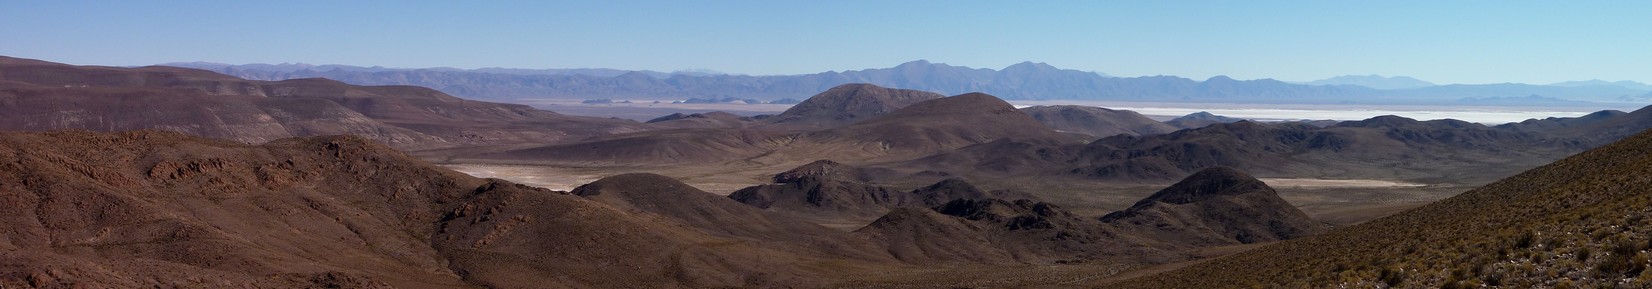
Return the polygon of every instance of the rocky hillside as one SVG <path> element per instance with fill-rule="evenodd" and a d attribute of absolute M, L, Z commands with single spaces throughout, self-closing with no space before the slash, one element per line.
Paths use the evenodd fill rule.
<path fill-rule="evenodd" d="M 1629 138 L 1509 177 L 1448 199 L 1402 213 L 1334 231 L 1321 236 L 1290 241 L 1123 284 L 1119 288 L 1276 287 L 1293 288 L 1373 287 L 1382 288 L 1644 288 L 1652 284 L 1648 250 L 1652 248 L 1652 229 L 1645 220 L 1652 216 L 1652 145 L 1652 133 L 1643 132 Z"/>
<path fill-rule="evenodd" d="M 1029 199 L 1030 195 L 1008 191 L 986 191 L 959 179 L 946 179 L 927 186 L 911 190 L 901 190 L 873 184 L 869 180 L 897 177 L 893 172 L 859 168 L 826 160 L 820 160 L 774 176 L 775 183 L 744 188 L 731 193 L 728 198 L 744 204 L 770 211 L 792 213 L 818 218 L 848 217 L 852 219 L 863 218 L 869 220 L 897 208 L 908 207 L 924 208 L 937 206 L 956 199 L 977 199 L 988 198 L 1011 199 Z"/>
<path fill-rule="evenodd" d="M 1019 109 L 1023 112 L 1052 128 L 1065 132 L 1073 132 L 1087 134 L 1095 138 L 1100 138 L 1123 134 L 1130 135 L 1148 135 L 1169 133 L 1178 130 L 1176 126 L 1153 120 L 1133 111 L 1108 109 L 1104 108 L 1072 105 L 1057 105 L 1055 106 L 1036 106 Z"/>
<path fill-rule="evenodd" d="M 925 100 L 885 113 L 869 113 L 884 108 L 889 103 L 863 107 L 857 104 L 869 101 L 884 101 L 866 94 L 840 91 L 818 95 L 825 100 L 811 99 L 805 103 L 838 103 L 828 110 L 798 112 L 796 116 L 809 116 L 795 119 L 801 125 L 792 125 L 785 122 L 741 127 L 665 129 L 590 138 L 585 141 L 466 156 L 475 158 L 607 165 L 622 164 L 717 163 L 761 158 L 778 163 L 800 163 L 827 158 L 843 160 L 907 159 L 1005 138 L 1032 140 L 1048 143 L 1077 143 L 1077 138 L 1057 132 L 1019 111 L 1006 102 L 990 95 L 976 93 Z M 812 116 L 817 115 L 856 115 L 854 119 L 823 119 Z M 844 90 L 884 91 L 880 88 L 867 86 L 845 86 Z M 811 126 L 860 119 L 844 125 L 826 128 Z M 867 107 L 878 108 L 864 111 L 836 111 L 836 109 L 862 109 Z M 838 97 L 845 95 L 853 96 L 846 101 Z M 784 114 L 769 119 L 788 117 Z"/>
<path fill-rule="evenodd" d="M 1138 232 L 1150 232 L 1160 238 L 1173 240 L 1177 243 L 1197 245 L 1224 245 L 1279 241 L 1323 233 L 1327 229 L 1325 225 L 1314 222 L 1306 214 L 1282 199 L 1274 189 L 1245 173 L 1227 167 L 1216 167 L 1200 171 L 1173 185 L 1157 192 L 1126 209 L 1103 216 L 1099 220 Z M 1162 228 L 1179 228 L 1166 231 Z"/>
<path fill-rule="evenodd" d="M 946 97 L 940 94 L 915 90 L 894 89 L 868 84 L 855 83 L 836 86 L 818 94 L 814 95 L 768 120 L 770 122 L 818 128 L 839 126 L 889 113 L 910 105 L 929 100 Z"/>
<path fill-rule="evenodd" d="M 584 198 L 492 180 L 482 180 L 433 166 L 366 139 L 349 136 L 285 139 L 258 146 L 191 137 L 171 132 L 140 131 L 121 133 L 61 132 L 39 133 L 0 132 L 0 192 L 0 203 L 8 213 L 0 216 L 5 237 L 0 244 L 0 285 L 7 287 L 203 287 L 456 288 L 808 286 L 823 279 L 796 265 L 810 263 L 792 255 L 629 214 Z"/>
<path fill-rule="evenodd" d="M 1114 136 L 1079 145 L 1012 139 L 977 144 L 909 161 L 891 164 L 886 167 L 913 170 L 932 170 L 977 177 L 1042 176 L 1071 176 L 1118 181 L 1161 181 L 1178 179 L 1210 166 L 1230 166 L 1257 175 L 1357 179 L 1405 179 L 1426 182 L 1488 182 L 1594 146 L 1601 140 L 1621 139 L 1626 128 L 1637 127 L 1639 114 L 1630 113 L 1595 121 L 1588 125 L 1517 128 L 1510 126 L 1491 127 L 1455 120 L 1419 121 L 1392 115 L 1322 127 L 1299 123 L 1262 123 L 1247 121 L 1218 124 L 1159 135 Z"/>

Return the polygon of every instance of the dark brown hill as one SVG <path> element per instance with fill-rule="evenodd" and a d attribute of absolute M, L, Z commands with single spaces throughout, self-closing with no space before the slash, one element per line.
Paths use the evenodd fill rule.
<path fill-rule="evenodd" d="M 639 124 L 615 120 L 566 116 L 519 105 L 463 100 L 426 88 L 406 86 L 356 86 L 326 79 L 299 79 L 280 81 L 249 81 L 201 70 L 170 67 L 128 68 L 68 65 L 34 60 L 0 57 L 0 128 L 15 130 L 83 129 L 109 131 L 156 129 L 178 131 L 195 135 L 254 143 L 295 136 L 338 134 L 358 134 L 404 148 L 425 148 L 464 145 L 533 142 L 559 142 L 606 134 L 645 129 Z"/>
<path fill-rule="evenodd" d="M 0 200 L 7 213 L 0 216 L 6 242 L 0 242 L 0 283 L 7 287 L 205 287 L 456 288 L 808 286 L 821 281 L 819 275 L 800 268 L 813 260 L 627 214 L 579 197 L 492 180 L 482 180 L 433 166 L 359 136 L 284 139 L 257 146 L 191 137 L 169 132 L 142 131 L 122 133 L 60 132 L 38 133 L 0 132 Z"/>
<path fill-rule="evenodd" d="M 728 195 L 729 199 L 752 207 L 770 211 L 802 214 L 824 218 L 843 217 L 856 218 L 875 217 L 903 204 L 910 203 L 912 198 L 909 193 L 881 186 L 858 182 L 819 178 L 805 178 L 782 183 L 752 186 L 738 190 Z"/>
<path fill-rule="evenodd" d="M 895 89 L 881 87 L 876 85 L 855 83 L 839 85 L 810 97 L 769 120 L 775 123 L 796 125 L 808 127 L 823 128 L 835 127 L 886 114 L 916 103 L 944 97 L 944 95 L 917 90 Z"/>
<path fill-rule="evenodd" d="M 777 240 L 829 242 L 833 239 L 838 239 L 842 232 L 789 217 L 770 213 L 693 187 L 670 177 L 645 173 L 632 173 L 606 177 L 573 190 L 572 194 L 592 199 L 624 211 L 656 215 L 711 234 L 765 240 Z"/>
<path fill-rule="evenodd" d="M 1180 177 L 1202 168 L 1214 166 L 1229 166 L 1248 171 L 1278 175 L 1321 176 L 1351 178 L 1425 178 L 1431 175 L 1452 174 L 1461 178 L 1489 178 L 1498 175 L 1475 175 L 1486 171 L 1460 171 L 1465 168 L 1493 168 L 1514 164 L 1523 165 L 1533 159 L 1551 158 L 1576 149 L 1567 147 L 1535 146 L 1541 139 L 1540 135 L 1488 128 L 1482 125 L 1450 120 L 1422 122 L 1398 117 L 1387 116 L 1356 122 L 1347 122 L 1324 129 L 1302 124 L 1264 124 L 1246 121 L 1210 126 L 1153 137 L 1117 137 L 1098 140 L 1079 152 L 1082 165 L 1075 172 L 1101 178 L 1123 178 Z M 1397 166 L 1404 170 L 1382 169 Z"/>
<path fill-rule="evenodd" d="M 1136 203 L 1128 209 L 1103 216 L 1100 220 L 1136 232 L 1146 232 L 1159 239 L 1180 244 L 1204 246 L 1257 243 L 1299 238 L 1324 232 L 1326 228 L 1310 219 L 1306 214 L 1280 198 L 1274 189 L 1245 173 L 1227 167 L 1216 167 L 1203 170 Z"/>
<path fill-rule="evenodd" d="M 1591 124 L 1619 117 L 1629 113 L 1616 110 L 1602 110 L 1582 116 L 1574 118 L 1556 117 L 1552 117 L 1541 119 L 1529 119 L 1521 122 L 1499 125 L 1500 128 L 1506 128 L 1524 131 L 1539 132 L 1548 132 Z"/>
<path fill-rule="evenodd" d="M 1009 201 L 987 198 L 965 198 L 955 199 L 928 209 L 898 208 L 856 232 L 880 244 L 898 259 L 915 263 L 954 263 L 958 262 L 1047 264 L 1097 261 L 1153 264 L 1184 260 L 1189 249 L 1290 239 L 1321 233 L 1325 227 L 1311 221 L 1304 213 L 1278 197 L 1272 189 L 1245 173 L 1226 168 L 1211 168 L 1142 200 L 1129 209 L 1098 218 L 1077 216 L 1052 204 L 1028 200 Z"/>
<path fill-rule="evenodd" d="M 763 158 L 763 162 L 776 163 L 800 162 L 828 158 L 859 161 L 908 159 L 1005 138 L 1027 139 L 1050 143 L 1076 143 L 1076 139 L 1048 128 L 1002 100 L 988 95 L 975 93 L 924 101 L 886 114 L 835 128 L 811 131 L 805 128 L 774 125 L 736 128 L 666 129 L 591 138 L 581 142 L 474 155 L 468 157 L 514 161 L 620 165 L 641 164 L 713 163 Z"/>
<path fill-rule="evenodd" d="M 886 175 L 890 173 L 879 170 L 863 168 L 844 164 L 829 160 L 818 160 L 775 175 L 772 180 L 776 183 L 787 183 L 799 181 L 809 178 L 815 178 L 856 182 L 869 182 L 881 175 Z"/>
<path fill-rule="evenodd" d="M 1212 114 L 1212 113 L 1201 111 L 1172 119 L 1164 122 L 1165 124 L 1182 129 L 1189 129 L 1200 128 L 1215 124 L 1228 123 L 1232 123 L 1244 120 L 1244 119 L 1235 118 Z"/>
<path fill-rule="evenodd" d="M 1652 145 L 1652 132 L 1643 132 L 1614 143 L 1593 149 L 1410 211 L 1336 230 L 1324 235 L 1285 242 L 1114 286 L 1121 288 L 1278 287 L 1285 288 L 1379 287 L 1398 288 L 1471 288 L 1476 287 L 1539 288 L 1643 288 L 1649 285 L 1647 254 L 1652 228 L 1645 220 L 1652 216 Z"/>
<path fill-rule="evenodd" d="M 863 169 L 826 160 L 821 160 L 775 175 L 775 184 L 759 185 L 740 189 L 727 196 L 731 200 L 765 210 L 804 216 L 813 219 L 831 219 L 846 218 L 863 222 L 884 214 L 895 208 L 906 207 L 933 207 L 956 199 L 1003 198 L 1034 198 L 1028 194 L 1005 190 L 991 191 L 982 190 L 961 179 L 948 179 L 923 187 L 908 191 L 868 183 L 874 174 L 883 175 L 889 174 L 876 169 Z"/>
<path fill-rule="evenodd" d="M 1059 142 L 1072 142 L 1072 138 L 1057 132 L 1018 110 L 1008 103 L 989 94 L 971 93 L 921 102 L 884 115 L 845 126 L 806 134 L 806 138 L 811 142 L 855 146 L 865 151 L 880 151 L 886 154 L 936 153 L 961 147 L 1006 138 L 1047 140 Z"/>
<path fill-rule="evenodd" d="M 895 210 L 854 233 L 881 245 L 896 258 L 909 263 L 932 264 L 982 263 L 991 264 L 1047 264 L 1106 260 L 1110 262 L 1137 262 L 1158 263 L 1180 260 L 1183 256 L 1153 247 L 1162 245 L 1120 234 L 1094 219 L 1077 217 L 1053 205 L 1025 200 L 1009 201 L 994 199 L 959 199 L 929 209 L 901 208 Z"/>
<path fill-rule="evenodd" d="M 1627 113 L 1615 111 L 1602 111 L 1575 118 L 1550 118 L 1539 122 L 1560 126 L 1542 131 L 1570 144 L 1591 147 L 1604 145 L 1648 129 L 1652 129 L 1652 105 Z M 1528 124 L 1531 121 L 1520 123 Z"/>
<path fill-rule="evenodd" d="M 1105 138 L 1081 145 L 1014 139 L 972 145 L 922 158 L 886 165 L 890 168 L 919 171 L 930 170 L 975 177 L 1040 176 L 1064 175 L 1125 182 L 1159 182 L 1179 179 L 1206 167 L 1227 166 L 1266 176 L 1281 176 L 1360 179 L 1404 179 L 1428 182 L 1488 182 L 1519 168 L 1540 165 L 1542 161 L 1587 148 L 1587 144 L 1546 132 L 1529 132 L 1451 120 L 1419 121 L 1391 116 L 1383 116 L 1362 121 L 1346 122 L 1325 128 L 1299 123 L 1261 123 L 1246 121 L 1213 125 L 1158 135 L 1136 136 L 1122 135 Z"/>
<path fill-rule="evenodd" d="M 1082 133 L 1098 138 L 1122 134 L 1133 135 L 1148 135 L 1169 133 L 1180 129 L 1165 123 L 1153 120 L 1133 111 L 1123 110 L 1114 110 L 1105 108 L 1073 105 L 1057 105 L 1053 106 L 1036 106 L 1019 109 L 1047 126 L 1060 131 Z"/>
<path fill-rule="evenodd" d="M 757 122 L 752 118 L 719 111 L 687 114 L 681 113 L 675 113 L 650 120 L 645 122 L 659 127 L 682 128 L 735 128 L 748 126 Z"/>
<path fill-rule="evenodd" d="M 784 144 L 787 133 L 757 128 L 692 128 L 688 129 L 664 129 L 597 137 L 578 142 L 475 155 L 470 156 L 480 158 L 513 161 L 545 161 L 576 164 L 591 163 L 606 165 L 669 164 L 712 163 L 756 157 Z"/>
<path fill-rule="evenodd" d="M 895 164 L 893 167 L 942 172 L 950 174 L 969 176 L 1029 176 L 1033 177 L 1056 176 L 1070 174 L 1065 169 L 1075 162 L 1084 144 L 1054 142 L 1046 140 L 1000 139 L 991 142 L 963 147 L 958 149 Z"/>

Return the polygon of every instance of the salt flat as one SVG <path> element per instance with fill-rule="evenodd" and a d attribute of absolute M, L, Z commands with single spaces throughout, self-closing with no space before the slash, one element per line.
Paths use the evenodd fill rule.
<path fill-rule="evenodd" d="M 1372 180 L 1350 179 L 1341 180 L 1331 179 L 1282 178 L 1258 178 L 1269 186 L 1278 187 L 1330 188 L 1373 188 L 1396 187 L 1422 187 L 1427 185 L 1423 184 L 1402 182 L 1385 180 Z"/>

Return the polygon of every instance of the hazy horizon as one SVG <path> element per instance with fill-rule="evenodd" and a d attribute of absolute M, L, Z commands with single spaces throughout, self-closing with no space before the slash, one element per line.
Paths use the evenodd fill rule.
<path fill-rule="evenodd" d="M 1652 38 L 1632 37 L 1652 23 L 1639 12 L 1652 10 L 1652 2 L 1629 1 L 1574 3 L 1482 1 L 1450 2 L 1234 2 L 1226 3 L 1106 2 L 997 3 L 993 2 L 867 2 L 791 3 L 606 1 L 594 3 L 202 2 L 101 2 L 16 2 L 0 13 L 0 36 L 8 40 L 0 54 L 77 64 L 122 66 L 194 61 L 240 64 L 293 62 L 395 67 L 605 68 L 664 71 L 703 69 L 750 75 L 787 75 L 883 67 L 916 59 L 979 68 L 1000 68 L 1023 61 L 1042 62 L 1065 68 L 1124 77 L 1166 75 L 1203 79 L 1222 74 L 1237 79 L 1317 80 L 1342 75 L 1401 75 L 1441 83 L 1549 83 L 1595 79 L 1652 82 Z"/>

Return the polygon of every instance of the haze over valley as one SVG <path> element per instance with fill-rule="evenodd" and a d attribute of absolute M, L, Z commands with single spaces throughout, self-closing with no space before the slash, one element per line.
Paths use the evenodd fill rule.
<path fill-rule="evenodd" d="M 1625 37 L 1646 26 L 1638 3 L 1325 3 L 858 3 L 851 9 L 794 3 L 444 3 L 295 5 L 287 3 L 168 4 L 111 2 L 86 7 L 62 3 L 19 3 L 0 12 L 0 46 L 0 242 L 0 288 L 1645 288 L 1652 285 L 1652 184 L 1652 92 L 1642 38 Z M 97 25 L 57 25 L 66 18 Z"/>

